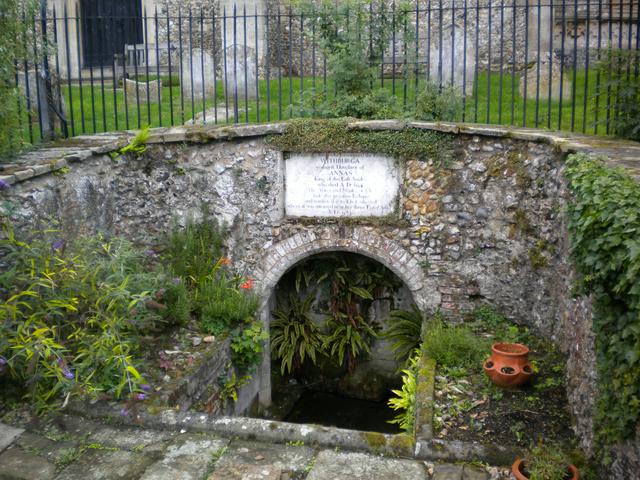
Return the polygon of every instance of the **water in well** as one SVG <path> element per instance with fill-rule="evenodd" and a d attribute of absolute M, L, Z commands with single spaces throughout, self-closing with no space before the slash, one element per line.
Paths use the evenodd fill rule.
<path fill-rule="evenodd" d="M 332 393 L 309 390 L 305 390 L 285 417 L 285 421 L 296 423 L 310 423 L 349 429 L 395 434 L 400 432 L 396 424 L 387 423 L 394 417 L 394 411 L 388 406 L 386 401 L 378 402 L 347 397 Z"/>

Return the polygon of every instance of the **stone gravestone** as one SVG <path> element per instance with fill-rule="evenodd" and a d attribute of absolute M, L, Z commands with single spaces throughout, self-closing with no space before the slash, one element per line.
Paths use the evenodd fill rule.
<path fill-rule="evenodd" d="M 456 87 L 462 92 L 463 88 L 467 95 L 472 94 L 475 71 L 475 46 L 470 37 L 467 37 L 466 46 L 464 36 L 463 27 L 453 23 L 443 27 L 442 58 L 442 62 L 440 66 L 440 45 L 432 45 L 430 49 L 429 75 L 432 82 L 445 86 L 452 85 Z M 453 78 L 452 75 L 452 65 L 453 67 Z"/>
<path fill-rule="evenodd" d="M 204 92 L 205 99 L 213 99 L 215 94 L 214 75 L 214 62 L 212 53 L 208 51 L 197 48 L 193 48 L 190 56 L 187 49 L 183 57 L 183 64 L 182 79 L 183 87 L 186 92 L 193 90 L 194 96 L 201 101 Z M 218 76 L 215 83 L 220 83 L 221 79 Z"/>
<path fill-rule="evenodd" d="M 237 84 L 237 97 L 239 101 L 243 101 L 247 99 L 254 99 L 256 95 L 255 89 L 255 85 L 257 73 L 255 62 L 255 49 L 246 46 L 246 58 L 245 55 L 245 47 L 239 44 L 229 46 L 225 49 L 226 63 L 226 69 L 225 88 L 230 99 L 234 99 L 236 91 L 235 89 Z M 246 83 L 246 98 L 245 95 L 245 81 Z"/>
<path fill-rule="evenodd" d="M 399 188 L 399 171 L 395 159 L 386 156 L 367 154 L 293 154 L 285 160 L 285 214 L 289 216 L 318 217 L 376 217 L 394 214 L 398 210 Z"/>

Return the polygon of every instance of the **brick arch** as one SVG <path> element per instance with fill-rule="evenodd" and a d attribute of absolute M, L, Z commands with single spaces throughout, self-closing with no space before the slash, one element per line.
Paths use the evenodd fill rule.
<path fill-rule="evenodd" d="M 415 257 L 396 241 L 389 239 L 369 230 L 362 228 L 354 228 L 337 227 L 327 228 L 320 231 L 307 231 L 296 234 L 271 246 L 262 259 L 260 269 L 255 275 L 259 292 L 262 299 L 267 300 L 282 277 L 286 272 L 299 262 L 308 257 L 319 253 L 331 251 L 345 251 L 363 255 L 379 262 L 393 272 L 410 290 L 418 306 L 422 307 L 420 299 L 417 294 L 423 289 L 425 280 L 423 271 Z"/>
<path fill-rule="evenodd" d="M 284 274 L 295 265 L 304 259 L 322 252 L 341 251 L 356 253 L 368 257 L 381 263 L 395 274 L 411 292 L 414 301 L 420 310 L 427 312 L 429 300 L 424 293 L 426 289 L 426 279 L 417 259 L 400 244 L 363 227 L 325 227 L 325 228 L 297 233 L 290 237 L 272 245 L 263 247 L 266 251 L 254 276 L 260 301 L 259 316 L 265 329 L 269 330 L 274 289 Z M 258 393 L 260 404 L 267 407 L 271 402 L 271 373 L 269 340 L 267 340 L 259 373 Z"/>

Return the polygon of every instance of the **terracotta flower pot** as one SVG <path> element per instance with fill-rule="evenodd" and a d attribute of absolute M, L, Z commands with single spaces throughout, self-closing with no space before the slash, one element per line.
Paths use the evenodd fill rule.
<path fill-rule="evenodd" d="M 516 479 L 517 480 L 529 480 L 529 478 L 523 473 L 524 461 L 519 458 L 512 464 L 512 472 Z M 569 464 L 567 468 L 567 473 L 566 480 L 580 480 L 579 470 L 573 465 Z"/>
<path fill-rule="evenodd" d="M 492 354 L 484 364 L 484 370 L 494 384 L 504 388 L 515 387 L 523 384 L 529 380 L 533 374 L 533 370 L 528 360 L 529 349 L 524 345 L 517 343 L 497 343 L 492 346 Z"/>

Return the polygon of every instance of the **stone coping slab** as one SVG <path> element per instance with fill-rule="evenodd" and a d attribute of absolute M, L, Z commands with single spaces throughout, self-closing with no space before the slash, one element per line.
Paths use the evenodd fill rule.
<path fill-rule="evenodd" d="M 212 416 L 202 412 L 186 412 L 169 409 L 149 413 L 141 409 L 136 417 L 129 415 L 123 417 L 120 413 L 120 406 L 116 403 L 101 401 L 89 404 L 78 401 L 70 403 L 68 409 L 74 414 L 122 425 L 203 433 L 211 433 L 219 436 L 278 444 L 302 443 L 317 447 L 332 448 L 424 460 L 459 461 L 478 461 L 505 466 L 523 453 L 517 448 L 494 445 L 487 445 L 465 442 L 415 439 L 405 434 L 386 434 L 375 432 L 368 432 L 309 424 L 301 424 L 245 417 Z"/>
<path fill-rule="evenodd" d="M 607 157 L 609 166 L 624 168 L 632 176 L 640 180 L 640 143 L 608 137 L 600 137 L 582 134 L 520 127 L 463 123 L 390 120 L 352 121 L 346 127 L 351 130 L 374 131 L 400 131 L 410 128 L 477 136 L 511 138 L 524 141 L 547 143 L 565 154 L 581 152 Z M 4 184 L 11 185 L 39 176 L 55 172 L 69 166 L 69 163 L 82 162 L 94 156 L 116 152 L 126 145 L 136 135 L 135 131 L 118 132 L 79 136 L 53 143 L 40 149 L 25 153 L 13 163 L 0 165 L 0 179 Z M 217 141 L 266 136 L 285 133 L 287 122 L 278 123 L 229 125 L 189 125 L 151 129 L 147 144 L 169 144 L 173 143 L 202 144 Z"/>

